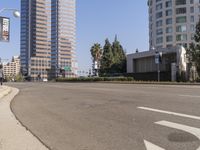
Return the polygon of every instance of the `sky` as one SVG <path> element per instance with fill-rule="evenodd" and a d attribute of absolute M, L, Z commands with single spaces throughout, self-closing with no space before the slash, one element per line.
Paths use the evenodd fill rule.
<path fill-rule="evenodd" d="M 99 43 L 103 46 L 106 38 L 108 38 L 112 43 L 116 34 L 118 38 L 127 53 L 133 53 L 138 47 L 139 51 L 148 51 L 148 13 L 147 0 L 77 0 L 77 4 L 76 8 L 77 14 L 77 33 L 76 31 L 77 44 L 76 51 L 79 70 L 87 71 L 91 68 L 92 64 L 91 58 L 90 51 L 91 46 L 95 43 Z M 11 30 L 9 43 L 0 42 L 0 57 L 3 59 L 11 59 L 11 57 L 20 54 L 20 19 L 12 17 L 12 12 L 6 11 L 2 13 L 1 12 L 0 16 L 10 17 L 11 24 L 10 29 Z M 0 0 L 0 9 L 5 8 L 11 8 L 20 9 L 20 0 Z"/>

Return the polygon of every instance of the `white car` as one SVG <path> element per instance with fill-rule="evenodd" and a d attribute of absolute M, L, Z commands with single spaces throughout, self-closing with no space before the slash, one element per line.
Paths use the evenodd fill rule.
<path fill-rule="evenodd" d="M 44 78 L 43 81 L 44 82 L 48 82 L 48 79 Z"/>

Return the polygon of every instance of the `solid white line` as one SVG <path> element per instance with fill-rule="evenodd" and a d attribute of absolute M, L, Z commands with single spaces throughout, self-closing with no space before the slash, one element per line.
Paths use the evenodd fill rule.
<path fill-rule="evenodd" d="M 200 96 L 194 95 L 180 95 L 178 96 L 185 97 L 198 98 L 200 98 Z"/>
<path fill-rule="evenodd" d="M 195 136 L 200 140 L 200 129 L 198 128 L 188 126 L 184 125 L 171 122 L 165 121 L 158 121 L 160 122 L 155 122 L 155 124 L 157 124 L 168 127 L 184 131 L 189 133 Z M 197 150 L 200 150 L 200 148 L 199 146 Z"/>
<path fill-rule="evenodd" d="M 144 141 L 145 145 L 147 150 L 166 150 L 156 145 L 145 140 Z"/>
<path fill-rule="evenodd" d="M 172 115 L 182 117 L 193 119 L 198 120 L 200 120 L 200 117 L 198 116 L 196 116 L 184 114 L 173 112 L 161 110 L 151 108 L 145 107 L 137 107 L 140 109 L 151 111 L 160 113 Z"/>

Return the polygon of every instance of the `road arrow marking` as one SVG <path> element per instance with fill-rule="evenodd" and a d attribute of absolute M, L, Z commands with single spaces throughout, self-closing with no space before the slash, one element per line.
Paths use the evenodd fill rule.
<path fill-rule="evenodd" d="M 198 128 L 188 126 L 184 125 L 171 122 L 165 121 L 158 121 L 160 122 L 155 122 L 155 124 L 157 124 L 168 127 L 184 131 L 189 133 L 195 136 L 200 140 L 200 129 Z M 196 150 L 200 150 L 200 145 L 199 148 Z"/>
<path fill-rule="evenodd" d="M 166 150 L 156 145 L 145 140 L 144 141 L 145 145 L 147 150 Z"/>
<path fill-rule="evenodd" d="M 198 120 L 200 120 L 200 117 L 199 116 L 195 116 L 184 114 L 173 112 L 167 111 L 156 109 L 145 107 L 138 107 L 138 109 L 149 110 L 147 111 L 157 112 L 165 114 L 173 115 L 176 116 L 188 118 Z"/>

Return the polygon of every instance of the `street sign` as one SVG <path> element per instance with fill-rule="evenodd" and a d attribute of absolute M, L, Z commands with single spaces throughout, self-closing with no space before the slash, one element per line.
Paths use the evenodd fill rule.
<path fill-rule="evenodd" d="M 159 64 L 159 53 L 156 53 L 155 56 L 155 63 L 158 64 Z"/>
<path fill-rule="evenodd" d="M 65 66 L 64 69 L 66 71 L 71 71 L 71 67 L 69 66 Z"/>
<path fill-rule="evenodd" d="M 0 15 L 0 41 L 5 42 L 9 42 L 10 36 L 10 19 L 5 17 L 1 17 Z"/>
<path fill-rule="evenodd" d="M 162 61 L 162 52 L 156 52 L 155 57 L 155 62 L 156 64 L 160 64 Z"/>

